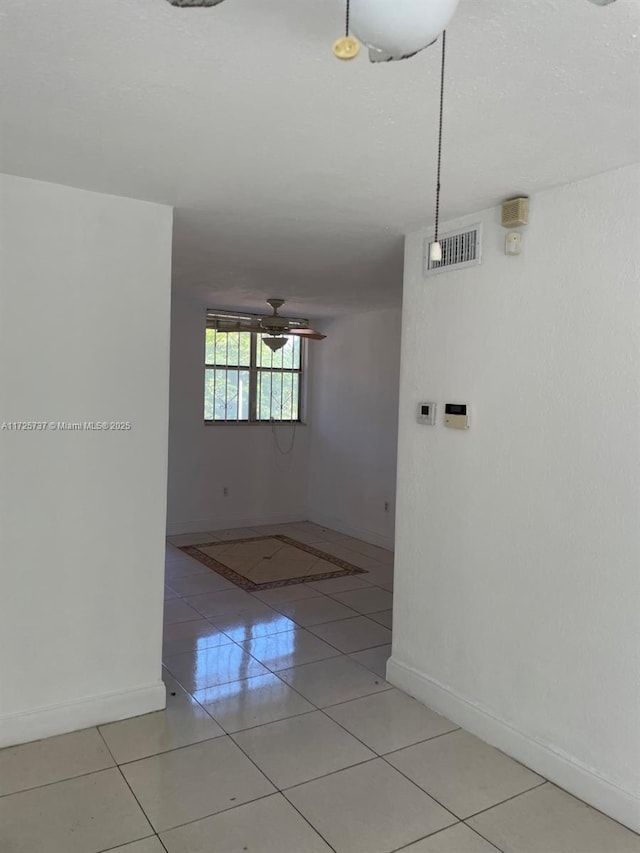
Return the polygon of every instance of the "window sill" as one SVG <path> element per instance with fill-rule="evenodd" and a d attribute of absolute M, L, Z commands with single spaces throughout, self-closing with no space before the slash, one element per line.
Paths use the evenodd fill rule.
<path fill-rule="evenodd" d="M 287 426 L 306 427 L 308 423 L 301 421 L 250 421 L 219 421 L 205 420 L 203 423 L 205 427 L 271 427 L 272 425 L 279 426 Z"/>

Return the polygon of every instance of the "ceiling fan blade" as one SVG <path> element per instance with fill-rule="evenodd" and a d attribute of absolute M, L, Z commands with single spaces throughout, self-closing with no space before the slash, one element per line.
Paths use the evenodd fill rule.
<path fill-rule="evenodd" d="M 305 337 L 312 340 L 324 340 L 327 336 L 323 334 L 312 329 L 303 329 L 289 329 L 287 333 L 289 335 L 296 335 Z"/>

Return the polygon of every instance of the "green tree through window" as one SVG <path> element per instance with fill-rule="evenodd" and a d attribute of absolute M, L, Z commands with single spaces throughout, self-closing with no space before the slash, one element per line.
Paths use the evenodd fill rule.
<path fill-rule="evenodd" d="M 300 394 L 302 371 L 302 342 L 298 336 L 289 336 L 286 345 L 274 353 L 262 342 L 262 333 L 223 331 L 207 327 L 205 344 L 204 421 L 234 423 L 245 422 L 300 421 Z"/>

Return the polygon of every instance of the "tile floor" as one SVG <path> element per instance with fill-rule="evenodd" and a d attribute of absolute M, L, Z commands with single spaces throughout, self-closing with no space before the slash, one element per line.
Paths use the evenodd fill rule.
<path fill-rule="evenodd" d="M 610 853 L 640 853 L 640 838 L 384 682 L 385 666 L 390 653 L 393 562 L 391 553 L 308 523 L 176 537 L 167 545 L 164 655 L 167 707 L 165 711 L 0 751 L 0 850 L 12 853 L 316 853 Z M 173 547 L 214 538 L 225 540 L 281 532 L 367 568 L 370 573 L 248 594 Z"/>

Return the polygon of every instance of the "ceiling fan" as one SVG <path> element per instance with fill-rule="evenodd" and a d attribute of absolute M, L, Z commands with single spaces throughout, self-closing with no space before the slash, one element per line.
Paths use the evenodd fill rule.
<path fill-rule="evenodd" d="M 224 311 L 207 310 L 207 326 L 222 331 L 236 331 L 261 333 L 263 342 L 274 352 L 286 345 L 289 336 L 293 335 L 312 340 L 324 340 L 326 336 L 310 327 L 308 319 L 281 316 L 278 312 L 284 303 L 282 298 L 271 298 L 266 301 L 272 307 L 272 314 L 264 316 Z"/>

